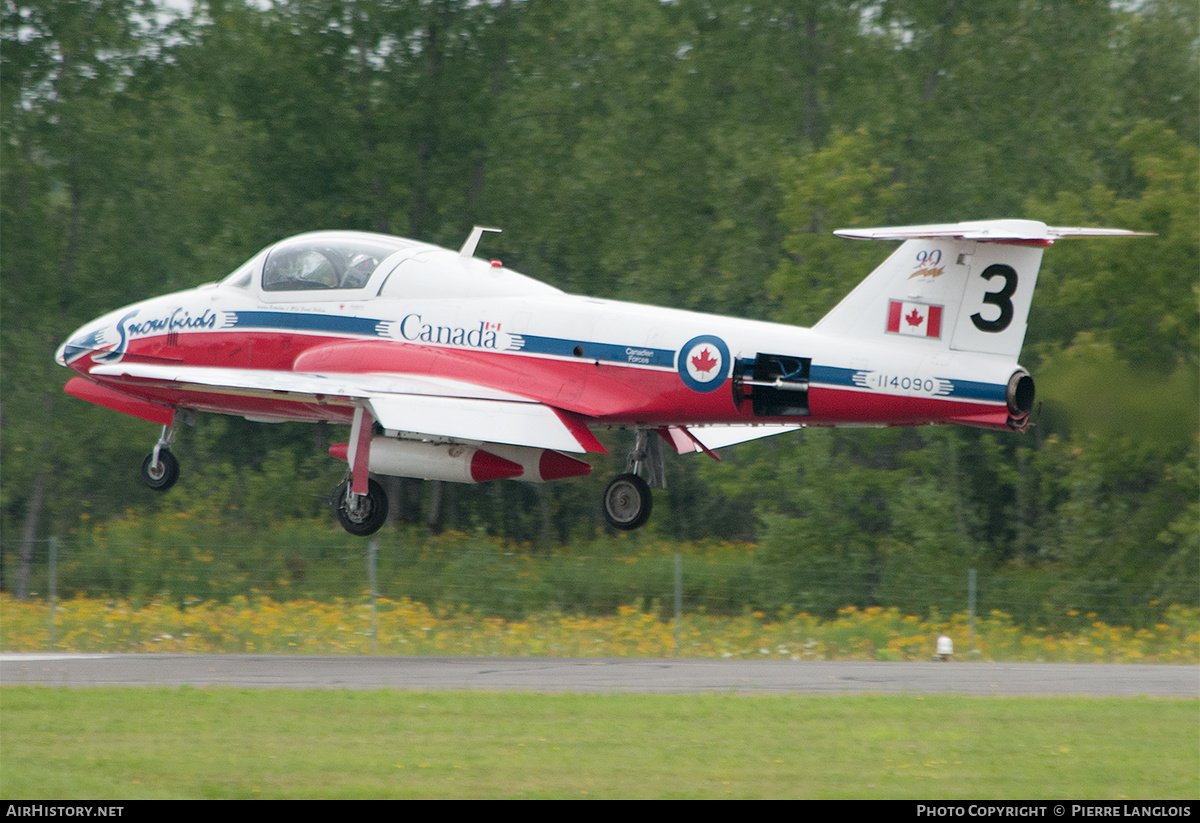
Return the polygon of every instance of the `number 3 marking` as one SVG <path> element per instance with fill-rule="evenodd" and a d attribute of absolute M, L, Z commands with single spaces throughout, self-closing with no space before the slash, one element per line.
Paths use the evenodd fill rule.
<path fill-rule="evenodd" d="M 1005 282 L 1000 291 L 984 293 L 982 303 L 996 305 L 1001 313 L 995 320 L 984 320 L 980 313 L 973 314 L 970 318 L 977 329 L 984 332 L 995 333 L 1001 332 L 1009 326 L 1013 318 L 1014 310 L 1011 298 L 1017 288 L 1018 278 L 1016 271 L 1010 266 L 1003 264 L 994 264 L 987 267 L 980 275 L 984 280 L 990 280 L 996 277 L 1003 277 Z"/>

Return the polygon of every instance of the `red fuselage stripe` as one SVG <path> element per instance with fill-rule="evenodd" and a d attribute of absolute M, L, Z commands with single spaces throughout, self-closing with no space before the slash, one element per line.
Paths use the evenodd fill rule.
<path fill-rule="evenodd" d="M 516 353 L 503 353 L 295 333 L 236 331 L 165 335 L 132 340 L 125 361 L 321 373 L 399 373 L 450 377 L 527 397 L 580 416 L 579 425 L 631 424 L 664 425 L 785 422 L 824 425 L 855 423 L 909 424 L 984 416 L 1004 408 L 1003 404 L 838 387 L 812 382 L 808 394 L 810 415 L 801 417 L 754 417 L 750 402 L 735 403 L 730 378 L 721 390 L 701 393 L 687 388 L 675 370 Z M 158 404 L 253 417 L 348 423 L 354 410 L 347 402 L 331 397 L 328 403 L 296 401 L 281 393 L 250 391 L 231 393 L 198 387 L 155 384 L 124 378 L 90 378 L 121 392 Z M 86 376 L 92 358 L 85 356 L 74 361 L 71 366 Z"/>

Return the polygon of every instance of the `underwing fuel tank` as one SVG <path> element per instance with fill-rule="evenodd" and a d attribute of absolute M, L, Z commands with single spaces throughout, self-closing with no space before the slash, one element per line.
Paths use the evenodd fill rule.
<path fill-rule="evenodd" d="M 377 436 L 370 441 L 369 471 L 376 474 L 467 483 L 476 483 L 501 479 L 513 479 L 531 482 L 539 482 L 586 475 L 591 472 L 591 465 L 551 450 L 498 444 L 487 444 L 486 449 L 460 444 L 442 444 Z M 329 447 L 330 454 L 343 461 L 349 462 L 349 443 L 340 443 Z"/>

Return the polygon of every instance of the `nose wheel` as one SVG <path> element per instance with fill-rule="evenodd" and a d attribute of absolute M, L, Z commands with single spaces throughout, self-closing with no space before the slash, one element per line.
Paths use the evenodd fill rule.
<path fill-rule="evenodd" d="M 142 464 L 141 471 L 143 482 L 150 488 L 157 491 L 165 491 L 173 486 L 178 479 L 179 473 L 179 461 L 169 449 L 158 449 L 157 462 L 154 453 L 147 455 Z"/>
<path fill-rule="evenodd" d="M 615 528 L 623 530 L 631 530 L 639 528 L 648 521 L 652 508 L 652 494 L 646 482 L 636 474 L 628 473 L 616 476 L 608 485 L 603 496 L 603 505 L 606 521 Z"/>
<path fill-rule="evenodd" d="M 143 461 L 141 471 L 143 482 L 150 488 L 157 491 L 165 491 L 172 487 L 179 478 L 179 462 L 170 450 L 170 445 L 174 442 L 176 430 L 173 426 L 163 426 L 163 432 L 153 450 Z"/>

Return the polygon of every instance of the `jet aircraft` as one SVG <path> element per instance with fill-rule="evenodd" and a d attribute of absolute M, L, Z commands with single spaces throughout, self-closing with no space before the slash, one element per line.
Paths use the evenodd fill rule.
<path fill-rule="evenodd" d="M 170 450 L 178 426 L 200 412 L 239 415 L 253 421 L 321 421 L 350 425 L 350 440 L 329 450 L 348 467 L 336 499 L 337 519 L 353 535 L 371 535 L 385 522 L 388 498 L 371 473 L 470 483 L 502 479 L 541 482 L 589 474 L 592 466 L 574 455 L 607 453 L 595 431 L 621 427 L 636 432 L 625 471 L 608 484 L 602 499 L 606 520 L 618 530 L 643 526 L 652 508 L 651 488 L 665 488 L 664 449 L 712 455 L 722 447 L 807 426 L 872 426 L 954 424 L 1018 431 L 1028 428 L 1035 382 L 1018 360 L 1043 250 L 1062 237 L 1136 235 L 1121 229 L 1055 228 L 1033 220 L 1002 220 L 836 231 L 841 237 L 903 241 L 896 250 L 811 329 L 572 295 L 474 254 L 486 228 L 476 227 L 459 251 L 388 235 L 326 230 L 284 239 L 264 249 L 223 280 L 117 309 L 81 327 L 58 349 L 56 360 L 77 373 L 64 387 L 72 396 L 161 425 L 162 434 L 141 466 L 144 482 L 163 491 L 177 480 L 180 466 Z"/>

